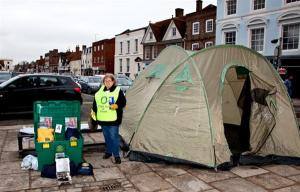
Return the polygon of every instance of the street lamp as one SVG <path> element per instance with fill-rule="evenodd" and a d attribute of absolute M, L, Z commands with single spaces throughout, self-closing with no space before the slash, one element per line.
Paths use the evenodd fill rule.
<path fill-rule="evenodd" d="M 279 69 L 281 65 L 281 61 L 280 59 L 282 52 L 281 48 L 282 38 L 280 37 L 281 38 L 271 40 L 272 45 L 273 44 L 277 44 L 279 41 L 279 44 L 275 47 L 274 54 L 274 59 L 273 64 L 275 60 L 275 64 L 274 66 L 277 70 Z"/>

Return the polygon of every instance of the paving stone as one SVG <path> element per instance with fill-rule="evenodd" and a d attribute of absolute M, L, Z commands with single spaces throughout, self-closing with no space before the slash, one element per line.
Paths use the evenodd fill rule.
<path fill-rule="evenodd" d="M 57 187 L 46 187 L 48 188 L 43 188 L 43 192 L 51 192 L 59 190 L 59 188 Z"/>
<path fill-rule="evenodd" d="M 295 186 L 291 186 L 284 188 L 272 191 L 275 192 L 299 192 L 300 190 L 300 185 L 293 185 Z"/>
<path fill-rule="evenodd" d="M 247 179 L 254 183 L 259 185 L 263 186 L 268 189 L 274 189 L 284 187 L 291 185 L 293 185 L 295 182 L 291 180 L 285 178 L 272 173 L 268 173 L 266 174 L 258 175 L 251 177 L 250 177 Z"/>
<path fill-rule="evenodd" d="M 102 133 L 93 133 L 88 135 L 93 139 L 95 143 L 105 143 L 104 138 Z"/>
<path fill-rule="evenodd" d="M 100 190 L 98 186 L 94 186 L 92 187 L 83 187 L 82 190 L 84 192 L 99 192 Z"/>
<path fill-rule="evenodd" d="M 180 191 L 174 188 L 169 189 L 160 191 L 161 192 L 178 192 Z"/>
<path fill-rule="evenodd" d="M 237 176 L 235 175 L 229 171 L 217 171 L 217 172 L 213 170 L 203 169 L 191 169 L 187 171 L 191 173 L 191 174 L 204 181 L 210 183 L 208 182 L 213 182 L 230 178 L 235 177 Z"/>
<path fill-rule="evenodd" d="M 56 180 L 56 179 L 45 178 L 38 176 L 34 176 L 36 177 L 31 177 L 31 188 L 36 188 L 49 187 L 53 187 L 58 186 L 58 184 Z"/>
<path fill-rule="evenodd" d="M 2 152 L 1 154 L 1 158 L 0 160 L 1 162 L 12 161 L 20 161 L 19 154 L 17 151 L 10 151 L 6 152 Z"/>
<path fill-rule="evenodd" d="M 10 138 L 6 138 L 5 143 L 3 147 L 3 151 L 18 151 L 17 144 L 17 138 L 12 138 L 14 139 Z"/>
<path fill-rule="evenodd" d="M 154 171 L 162 177 L 165 178 L 172 177 L 188 173 L 186 171 L 180 168 L 172 167 L 166 167 L 164 168 L 155 168 Z"/>
<path fill-rule="evenodd" d="M 11 161 L 13 162 L 9 162 L 1 163 L 0 166 L 0 170 L 1 174 L 5 174 L 18 173 L 27 173 L 27 175 L 29 171 L 27 170 L 22 170 L 21 167 L 21 162 L 19 161 Z"/>
<path fill-rule="evenodd" d="M 149 173 L 145 173 L 138 175 L 130 175 L 128 176 L 130 181 L 132 182 L 134 186 L 138 188 L 138 190 L 145 192 L 159 191 L 168 189 L 173 187 L 168 183 L 169 182 L 164 181 L 161 177 L 156 174 L 152 172 L 147 172 Z"/>
<path fill-rule="evenodd" d="M 25 191 L 27 192 L 42 192 L 42 189 L 29 189 L 27 190 Z"/>
<path fill-rule="evenodd" d="M 123 190 L 125 191 L 123 192 L 138 192 L 138 190 L 133 188 L 127 188 Z"/>
<path fill-rule="evenodd" d="M 252 176 L 261 174 L 266 173 L 269 171 L 260 168 L 256 166 L 238 166 L 240 167 L 236 167 L 232 169 L 231 168 L 231 172 L 243 178 Z"/>
<path fill-rule="evenodd" d="M 6 136 L 7 132 L 8 131 L 0 131 L 0 145 L 2 146 L 5 141 Z"/>
<path fill-rule="evenodd" d="M 18 173 L 16 174 L 0 174 L 0 191 L 12 191 L 29 189 L 29 177 L 28 173 Z"/>
<path fill-rule="evenodd" d="M 291 176 L 287 178 L 290 179 L 299 183 L 300 183 L 300 175 L 294 175 L 296 176 Z"/>
<path fill-rule="evenodd" d="M 30 176 L 33 177 L 37 176 L 41 176 L 41 172 L 40 171 L 30 170 L 29 169 L 30 172 Z"/>
<path fill-rule="evenodd" d="M 211 190 L 204 191 L 207 192 L 221 192 L 215 189 L 211 189 Z"/>
<path fill-rule="evenodd" d="M 94 182 L 95 180 L 93 176 L 86 176 L 76 175 L 78 176 L 73 176 L 72 178 L 72 182 L 73 184 L 78 183 L 85 183 Z"/>
<path fill-rule="evenodd" d="M 275 173 L 282 176 L 289 176 L 296 175 L 300 174 L 300 170 L 297 169 L 291 166 L 287 165 L 267 165 L 269 166 L 264 166 L 264 169 L 266 169 Z"/>
<path fill-rule="evenodd" d="M 92 156 L 84 156 L 84 160 L 92 165 L 94 169 L 103 168 L 109 168 L 116 167 L 116 164 L 113 164 L 111 160 L 112 159 L 102 159 L 103 153 L 97 153 L 96 155 L 91 157 Z"/>
<path fill-rule="evenodd" d="M 106 168 L 98 169 L 94 169 L 94 175 L 97 181 L 100 181 L 112 179 L 124 178 L 125 177 L 121 171 L 116 167 L 111 167 L 113 168 Z"/>
<path fill-rule="evenodd" d="M 84 144 L 91 144 L 95 142 L 88 134 L 83 134 L 84 142 Z"/>
<path fill-rule="evenodd" d="M 244 179 L 240 178 L 232 178 L 230 179 L 224 180 L 211 183 L 211 185 L 218 189 L 219 191 L 226 192 L 267 192 L 266 190 L 261 187 L 254 184 Z"/>
<path fill-rule="evenodd" d="M 72 189 L 67 189 L 66 192 L 82 192 L 82 188 L 74 188 Z"/>
<path fill-rule="evenodd" d="M 140 174 L 145 173 L 151 171 L 151 169 L 144 164 L 140 162 L 133 161 L 130 161 L 126 162 L 122 162 L 119 166 L 120 170 L 125 174 L 127 175 L 128 174 Z"/>
<path fill-rule="evenodd" d="M 161 163 L 147 163 L 147 167 L 148 165 L 149 167 L 154 169 L 155 168 L 164 167 L 168 166 L 163 162 L 159 162 Z"/>
<path fill-rule="evenodd" d="M 194 192 L 202 191 L 213 188 L 194 176 L 193 176 L 189 174 L 186 174 L 178 176 L 174 177 L 165 179 L 178 189 L 182 191 L 185 191 Z"/>

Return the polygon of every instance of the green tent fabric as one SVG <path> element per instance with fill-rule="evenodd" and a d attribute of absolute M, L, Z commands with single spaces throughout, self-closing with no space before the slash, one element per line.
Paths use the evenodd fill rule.
<path fill-rule="evenodd" d="M 177 46 L 170 46 L 163 50 L 159 56 L 136 78 L 133 85 L 126 93 L 127 101 L 120 133 L 123 139 L 129 146 L 131 153 L 140 154 L 172 160 L 180 160 L 212 167 L 216 167 L 230 161 L 230 157 L 237 151 L 245 155 L 255 155 L 262 156 L 273 155 L 295 157 L 300 157 L 300 135 L 297 121 L 292 104 L 282 81 L 276 71 L 266 58 L 254 51 L 242 46 L 226 45 L 213 47 L 196 52 L 186 51 Z"/>

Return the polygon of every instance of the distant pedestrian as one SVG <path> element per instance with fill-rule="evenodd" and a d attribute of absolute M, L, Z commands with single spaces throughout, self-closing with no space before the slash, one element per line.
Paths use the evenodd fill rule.
<path fill-rule="evenodd" d="M 289 76 L 285 79 L 284 83 L 287 89 L 289 96 L 292 97 L 292 84 L 293 76 L 289 75 L 291 76 Z"/>
<path fill-rule="evenodd" d="M 103 84 L 97 93 L 95 94 L 95 98 L 93 103 L 93 107 L 91 112 L 92 124 L 99 124 L 102 128 L 105 141 L 105 153 L 103 157 L 104 159 L 108 159 L 113 155 L 115 159 L 115 163 L 120 164 L 121 162 L 119 151 L 120 142 L 119 131 L 119 126 L 122 121 L 123 109 L 126 104 L 126 99 L 122 90 L 116 84 L 116 80 L 113 74 L 106 74 L 103 79 Z"/>

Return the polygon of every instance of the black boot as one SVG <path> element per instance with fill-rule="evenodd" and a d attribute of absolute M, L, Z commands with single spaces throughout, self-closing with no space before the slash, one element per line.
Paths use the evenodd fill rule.
<path fill-rule="evenodd" d="M 121 158 L 119 157 L 115 157 L 115 164 L 121 164 Z"/>

